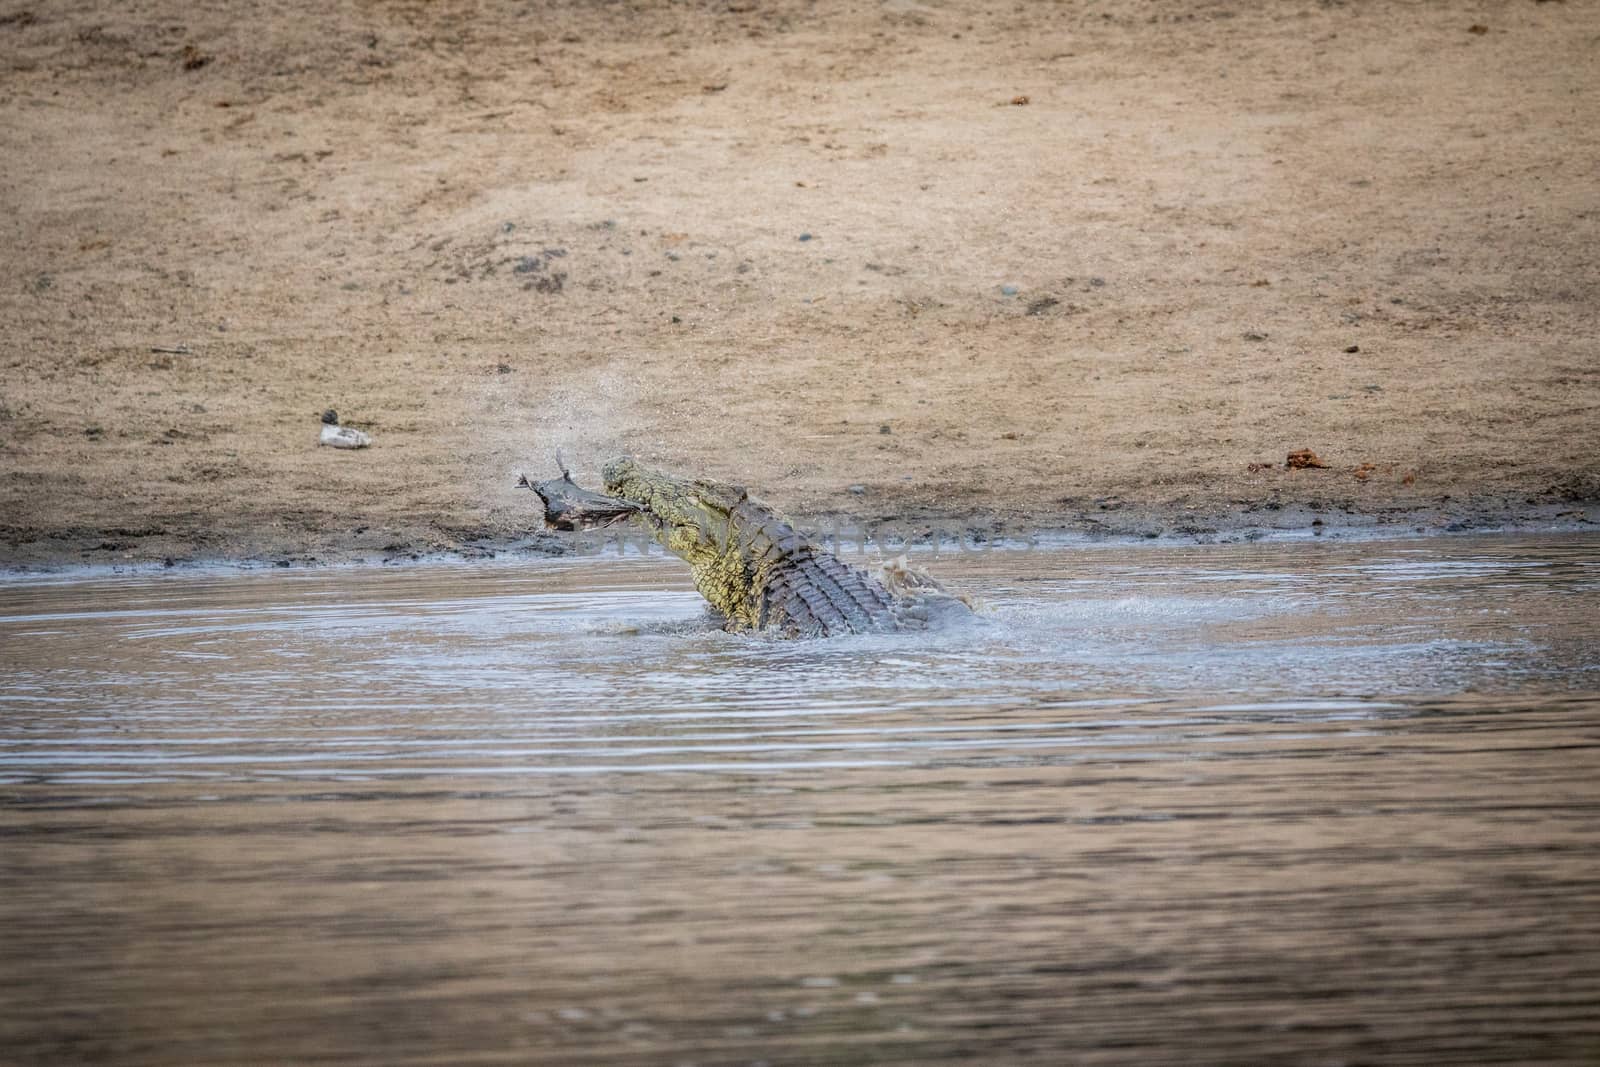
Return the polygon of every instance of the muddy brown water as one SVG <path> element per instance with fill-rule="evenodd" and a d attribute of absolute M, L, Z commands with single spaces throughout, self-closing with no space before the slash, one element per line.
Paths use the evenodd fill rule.
<path fill-rule="evenodd" d="M 1600 537 L 1573 535 L 1197 547 L 1097 546 L 939 556 L 929 568 L 985 605 L 973 624 L 940 634 L 779 643 L 713 631 L 675 560 L 619 558 L 305 571 L 13 579 L 0 583 L 0 1055 L 4 1063 L 694 1064 L 1600 1062 Z"/>

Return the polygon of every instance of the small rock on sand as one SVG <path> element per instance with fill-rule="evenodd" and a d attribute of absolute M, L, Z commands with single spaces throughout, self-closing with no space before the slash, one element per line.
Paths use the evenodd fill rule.
<path fill-rule="evenodd" d="M 1309 449 L 1299 449 L 1288 453 L 1285 465 L 1287 469 L 1326 469 L 1329 465 L 1323 461 L 1315 452 Z"/>

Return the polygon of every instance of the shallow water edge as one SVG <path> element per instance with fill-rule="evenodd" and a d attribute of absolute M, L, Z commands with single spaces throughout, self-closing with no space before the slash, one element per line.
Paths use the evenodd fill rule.
<path fill-rule="evenodd" d="M 799 523 L 802 532 L 855 562 L 909 552 L 918 556 L 1001 550 L 1048 550 L 1095 546 L 1173 546 L 1318 541 L 1406 541 L 1436 537 L 1580 535 L 1600 532 L 1600 504 L 1560 503 L 1514 509 L 1492 506 L 1353 512 L 1292 505 L 1270 511 L 1266 522 L 1255 508 L 1211 516 L 1157 509 L 1120 510 L 1066 524 L 1020 524 L 1010 520 L 969 516 L 861 519 L 830 516 Z M 0 582 L 50 575 L 92 577 L 121 574 L 422 564 L 660 553 L 645 531 L 624 525 L 603 532 L 559 533 L 537 529 L 512 535 L 401 536 L 376 551 L 345 539 L 269 547 L 241 544 L 220 551 L 143 536 L 129 540 L 101 539 L 93 547 L 69 537 L 0 546 Z"/>

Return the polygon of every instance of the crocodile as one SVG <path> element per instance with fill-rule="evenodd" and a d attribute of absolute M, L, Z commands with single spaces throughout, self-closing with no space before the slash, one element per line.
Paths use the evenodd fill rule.
<path fill-rule="evenodd" d="M 558 529 L 588 529 L 628 520 L 642 523 L 658 543 L 691 566 L 695 586 L 731 631 L 766 631 L 793 638 L 925 628 L 941 620 L 971 613 L 963 600 L 944 591 L 934 580 L 903 566 L 882 568 L 876 574 L 847 563 L 804 535 L 779 514 L 748 495 L 744 488 L 711 480 L 676 477 L 623 456 L 606 465 L 603 472 L 606 496 L 580 488 L 563 469 L 561 478 L 535 484 L 521 480 L 544 500 L 546 524 Z"/>

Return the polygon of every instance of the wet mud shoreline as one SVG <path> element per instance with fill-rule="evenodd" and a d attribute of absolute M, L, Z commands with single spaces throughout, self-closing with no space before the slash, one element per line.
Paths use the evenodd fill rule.
<path fill-rule="evenodd" d="M 1303 503 L 1236 504 L 1224 510 L 1158 508 L 1107 499 L 1090 510 L 1039 518 L 927 513 L 810 516 L 797 520 L 802 532 L 850 558 L 886 555 L 907 550 L 941 553 L 1038 546 L 1059 547 L 1106 542 L 1180 546 L 1292 540 L 1403 539 L 1491 533 L 1591 533 L 1600 530 L 1600 504 L 1558 500 L 1515 506 L 1505 500 L 1441 502 L 1432 508 L 1398 507 L 1365 511 Z M 243 533 L 227 538 L 214 531 L 129 530 L 53 531 L 10 542 L 0 553 L 0 571 L 20 575 L 81 569 L 202 566 L 285 567 L 416 562 L 426 560 L 485 560 L 506 557 L 560 557 L 650 550 L 651 535 L 628 525 L 577 535 L 543 529 L 537 514 L 530 514 L 528 528 L 509 532 L 439 525 L 374 536 L 375 530 L 343 539 L 310 535 L 271 542 Z"/>

